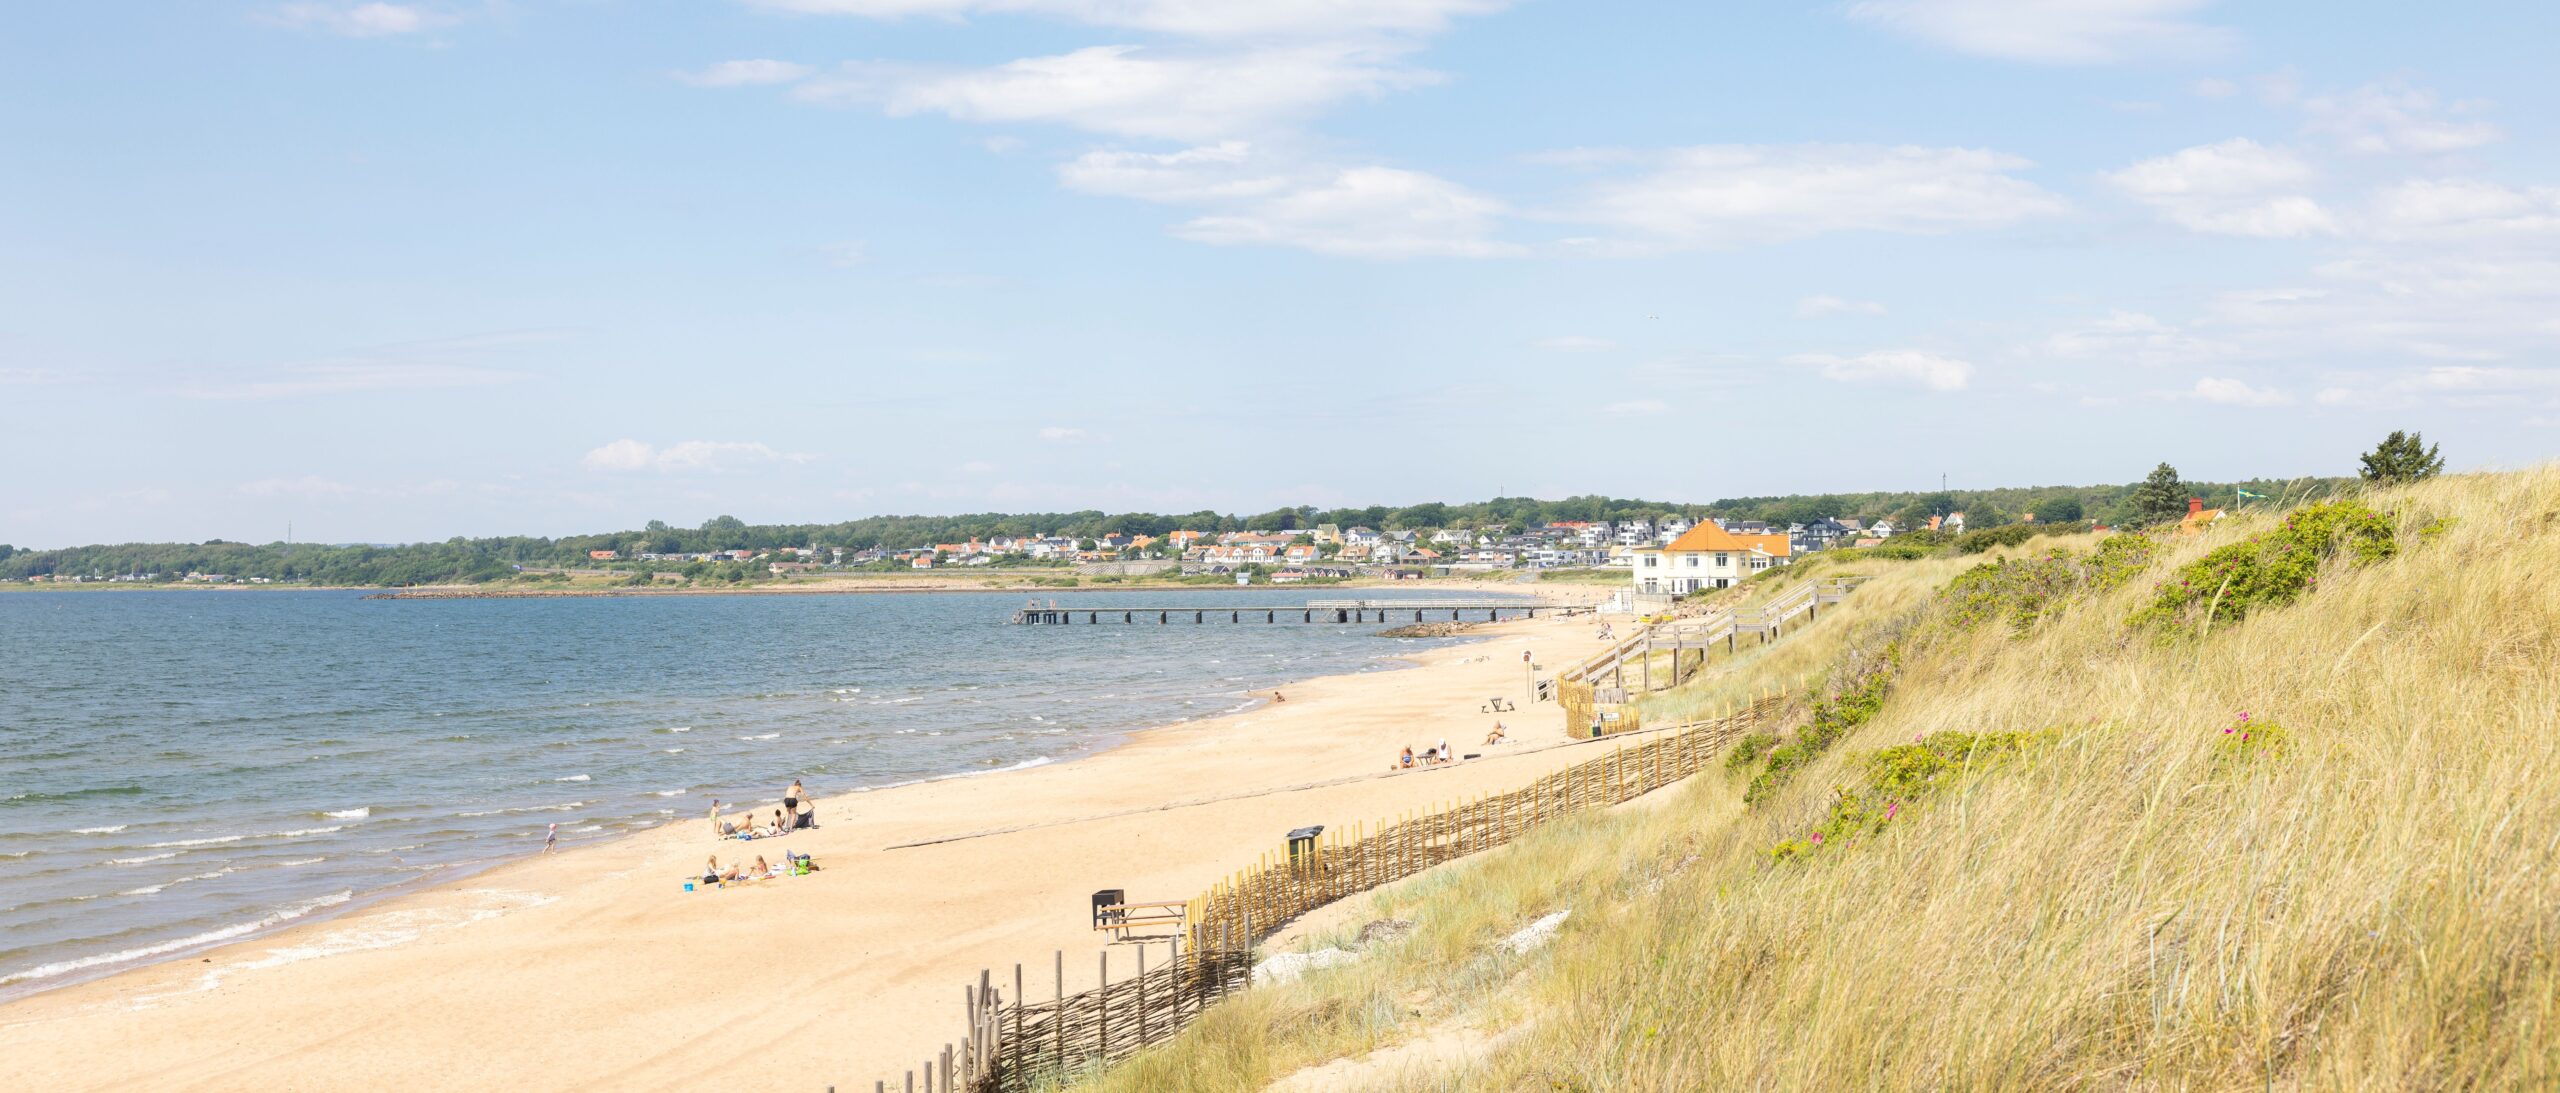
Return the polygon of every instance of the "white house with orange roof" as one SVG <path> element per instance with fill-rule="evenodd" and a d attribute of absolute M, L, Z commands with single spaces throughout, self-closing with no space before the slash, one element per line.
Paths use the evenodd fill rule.
<path fill-rule="evenodd" d="M 1705 589 L 1728 587 L 1768 568 L 1789 564 L 1792 556 L 1787 534 L 1735 534 L 1709 521 L 1697 524 L 1665 546 L 1640 546 L 1632 552 L 1632 578 L 1635 592 L 1648 595 L 1678 595 Z"/>

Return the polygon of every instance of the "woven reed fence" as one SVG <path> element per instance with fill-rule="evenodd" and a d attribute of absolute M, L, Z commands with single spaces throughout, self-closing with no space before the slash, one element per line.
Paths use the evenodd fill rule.
<path fill-rule="evenodd" d="M 1172 1037 L 1218 1000 L 1250 986 L 1253 946 L 1311 910 L 1422 872 L 1438 864 L 1508 843 L 1547 823 L 1627 801 L 1697 774 L 1732 740 L 1778 711 L 1787 700 L 1772 695 L 1720 717 L 1696 722 L 1543 776 L 1529 786 L 1322 836 L 1296 851 L 1276 853 L 1216 884 L 1187 906 L 1188 925 L 1174 938 L 1134 946 L 1136 967 L 1114 983 L 1110 949 L 1098 956 L 1101 986 L 1071 995 L 1064 992 L 1065 955 L 1055 956 L 1050 1001 L 1027 1002 L 1023 965 L 1015 965 L 1010 997 L 988 970 L 963 990 L 968 1034 L 904 1076 L 903 1084 L 876 1082 L 874 1093 L 1021 1093 L 1091 1076 L 1144 1047 Z M 1149 968 L 1150 946 L 1160 946 L 1165 957 Z"/>

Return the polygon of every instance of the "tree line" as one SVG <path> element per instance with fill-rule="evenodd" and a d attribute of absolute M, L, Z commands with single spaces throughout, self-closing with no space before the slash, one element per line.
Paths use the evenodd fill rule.
<path fill-rule="evenodd" d="M 0 577 L 156 575 L 174 581 L 191 572 L 325 585 L 382 586 L 484 582 L 512 577 L 521 568 L 589 566 L 591 552 L 686 554 L 793 547 L 906 549 L 995 537 L 1162 535 L 1172 531 L 1306 531 L 1324 524 L 1391 531 L 1504 526 L 1515 531 L 1556 522 L 1691 519 L 1760 520 L 1779 526 L 1834 517 L 1891 520 L 1901 529 L 1925 526 L 1928 517 L 1963 512 L 1967 529 L 1980 530 L 2033 519 L 2039 523 L 2095 522 L 2137 527 L 2179 518 L 2190 496 L 2226 509 L 2261 498 L 2280 503 L 2333 494 L 2359 481 L 2392 483 L 2439 473 L 2442 457 L 2415 434 L 2395 433 L 2365 457 L 2360 476 L 2214 483 L 2184 481 L 2164 462 L 2146 480 L 2127 484 L 1742 497 L 1688 504 L 1582 495 L 1553 500 L 1505 496 L 1479 502 L 1333 508 L 1292 507 L 1245 516 L 1203 510 L 1185 514 L 1078 512 L 876 516 L 825 524 L 750 524 L 727 514 L 686 529 L 655 520 L 636 530 L 561 537 L 453 538 L 442 542 L 384 546 L 225 542 L 115 544 L 32 551 L 0 545 Z"/>

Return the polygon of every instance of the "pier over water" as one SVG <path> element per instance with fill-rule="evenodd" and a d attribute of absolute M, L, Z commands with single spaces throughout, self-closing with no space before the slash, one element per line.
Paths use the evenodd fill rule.
<path fill-rule="evenodd" d="M 1436 621 L 1444 611 L 1447 621 L 1466 621 L 1480 611 L 1482 621 L 1497 621 L 1507 614 L 1514 618 L 1583 613 L 1593 609 L 1586 606 L 1503 600 L 1450 598 L 1389 600 L 1317 599 L 1300 606 L 1261 604 L 1249 606 L 1153 606 L 1033 604 L 1015 610 L 1010 621 L 1018 625 L 1130 624 L 1149 623 L 1164 625 L 1179 621 L 1203 624 L 1211 621 L 1277 623 L 1286 622 L 1344 624 L 1403 621 L 1408 614 L 1411 622 Z"/>

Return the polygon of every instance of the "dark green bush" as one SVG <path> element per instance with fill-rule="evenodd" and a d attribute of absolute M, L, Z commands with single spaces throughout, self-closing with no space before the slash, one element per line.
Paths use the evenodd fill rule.
<path fill-rule="evenodd" d="M 1910 744 L 1892 746 L 1866 754 L 1859 763 L 1860 778 L 1856 787 L 1837 789 L 1826 818 L 1808 838 L 1787 840 L 1770 849 L 1772 859 L 1781 862 L 1803 858 L 1826 846 L 1836 847 L 1856 836 L 1878 834 L 1899 818 L 1904 809 L 1935 795 L 1963 774 L 1989 768 L 2059 738 L 2058 729 L 2038 732 L 2002 732 L 1978 734 L 1955 731 L 1937 733 Z"/>
<path fill-rule="evenodd" d="M 2288 514 L 2281 526 L 2211 551 L 2156 586 L 2153 601 L 2130 618 L 2131 625 L 2170 628 L 2241 620 L 2250 613 L 2287 604 L 2315 588 L 2320 568 L 2331 559 L 2343 556 L 2350 566 L 2365 566 L 2394 556 L 2401 547 L 2392 518 L 2357 501 L 2336 501 L 2304 506 Z"/>

